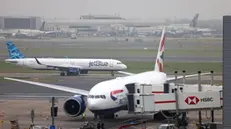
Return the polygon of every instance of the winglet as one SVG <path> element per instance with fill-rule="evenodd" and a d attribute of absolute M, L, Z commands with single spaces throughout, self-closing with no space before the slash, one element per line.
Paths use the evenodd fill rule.
<path fill-rule="evenodd" d="M 36 57 L 34 57 L 37 63 L 41 65 L 42 65 L 38 60 Z"/>
<path fill-rule="evenodd" d="M 166 29 L 164 25 L 162 32 L 161 39 L 159 45 L 158 51 L 155 64 L 154 69 L 154 70 L 159 72 L 163 72 L 163 67 L 164 53 L 164 47 L 166 35 L 165 36 L 165 31 Z"/>

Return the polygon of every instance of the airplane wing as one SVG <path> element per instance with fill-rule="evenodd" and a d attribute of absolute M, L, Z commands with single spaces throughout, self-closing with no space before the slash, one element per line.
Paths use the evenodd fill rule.
<path fill-rule="evenodd" d="M 49 96 L 45 95 L 28 95 L 14 94 L 1 94 L 0 96 L 0 100 L 3 99 L 9 99 L 7 100 L 11 99 L 16 100 L 14 99 L 21 100 L 25 99 L 28 100 L 28 99 L 32 100 L 36 99 L 37 100 L 45 100 L 50 99 L 55 96 L 55 98 L 60 99 L 66 99 L 70 97 L 70 95 L 68 96 L 52 95 Z"/>
<path fill-rule="evenodd" d="M 118 73 L 123 74 L 129 76 L 134 75 L 136 73 L 132 73 L 121 71 L 117 71 Z"/>
<path fill-rule="evenodd" d="M 41 87 L 45 87 L 58 90 L 67 92 L 71 93 L 80 94 L 78 95 L 88 96 L 89 91 L 84 90 L 80 89 L 72 88 L 64 86 L 59 85 L 49 84 L 37 82 L 30 81 L 18 79 L 12 78 L 4 77 L 4 79 L 15 81 L 29 84 L 36 85 Z"/>
<path fill-rule="evenodd" d="M 189 75 L 185 75 L 185 78 L 195 77 L 199 75 L 198 74 L 193 74 Z M 175 77 L 171 77 L 166 79 L 168 80 L 166 81 L 172 81 L 176 80 Z M 207 73 L 201 73 L 200 75 L 208 75 L 212 73 L 209 72 Z M 184 76 L 177 76 L 177 80 L 180 79 L 184 78 L 182 77 Z"/>
<path fill-rule="evenodd" d="M 58 65 L 53 65 L 43 64 L 40 62 L 39 62 L 37 58 L 35 58 L 36 62 L 41 65 L 46 65 L 44 66 L 51 67 L 60 69 L 64 69 L 73 68 L 82 69 L 82 66 L 78 66 L 74 65 L 76 66 L 70 65 L 65 65 L 67 64 L 60 65 L 56 64 Z"/>

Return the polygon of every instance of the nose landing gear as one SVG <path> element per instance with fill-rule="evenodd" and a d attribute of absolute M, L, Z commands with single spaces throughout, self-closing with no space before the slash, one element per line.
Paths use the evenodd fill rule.
<path fill-rule="evenodd" d="M 114 77 L 114 71 L 111 71 L 111 76 Z"/>

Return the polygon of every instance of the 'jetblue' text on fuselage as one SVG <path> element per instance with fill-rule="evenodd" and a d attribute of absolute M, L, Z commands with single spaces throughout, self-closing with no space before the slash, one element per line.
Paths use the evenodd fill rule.
<path fill-rule="evenodd" d="M 90 61 L 89 63 L 89 67 L 98 66 L 108 66 L 108 62 L 96 61 Z"/>

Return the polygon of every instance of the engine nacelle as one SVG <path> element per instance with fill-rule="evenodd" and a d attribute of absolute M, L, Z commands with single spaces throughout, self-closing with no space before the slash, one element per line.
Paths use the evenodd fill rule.
<path fill-rule="evenodd" d="M 76 117 L 84 113 L 84 112 L 86 108 L 86 103 L 83 97 L 79 95 L 75 95 L 75 96 L 68 98 L 65 102 L 63 106 L 64 110 L 67 115 L 72 117 Z"/>

